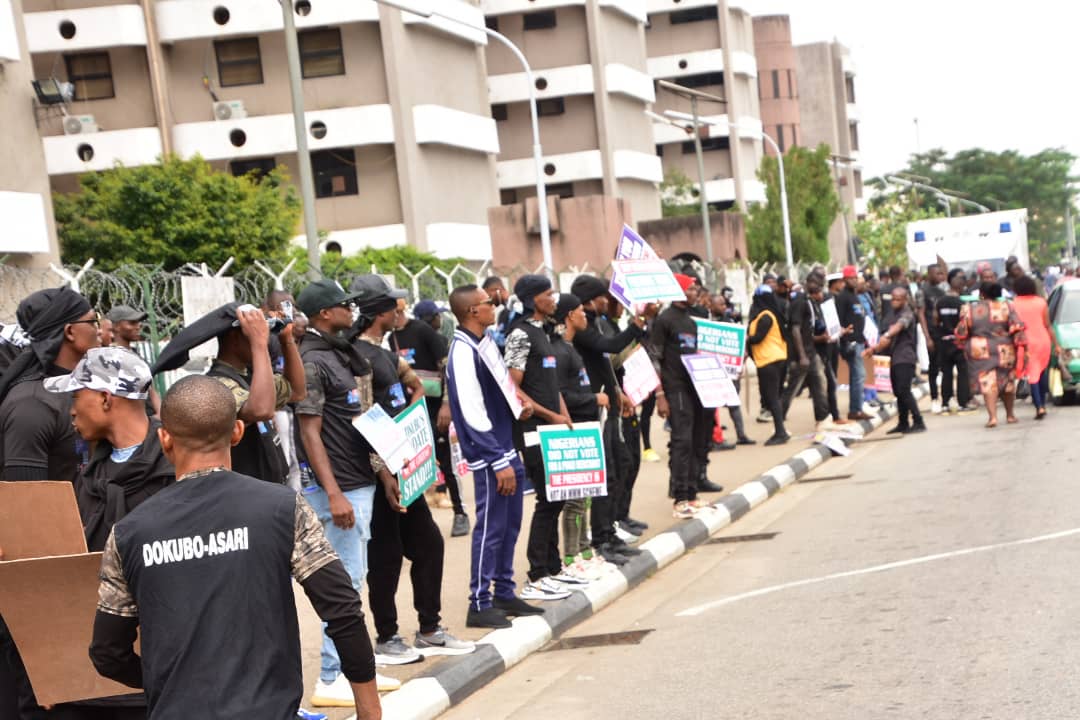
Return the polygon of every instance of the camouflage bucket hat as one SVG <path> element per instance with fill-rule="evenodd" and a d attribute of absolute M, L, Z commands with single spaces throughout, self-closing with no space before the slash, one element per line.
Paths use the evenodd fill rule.
<path fill-rule="evenodd" d="M 82 389 L 108 392 L 115 396 L 133 400 L 145 400 L 148 396 L 148 391 L 152 378 L 149 365 L 135 353 L 121 347 L 91 348 L 70 374 L 46 379 L 43 384 L 46 390 L 57 393 L 72 392 Z"/>

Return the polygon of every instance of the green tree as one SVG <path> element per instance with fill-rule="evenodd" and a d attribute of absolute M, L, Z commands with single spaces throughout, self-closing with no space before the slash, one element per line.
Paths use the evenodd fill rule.
<path fill-rule="evenodd" d="M 300 200 L 281 167 L 261 178 L 253 174 L 239 177 L 215 170 L 200 156 L 187 160 L 172 156 L 155 165 L 115 168 L 109 171 L 84 174 L 80 179 L 80 192 L 54 197 L 54 208 L 64 262 L 81 263 L 92 257 L 96 267 L 107 272 L 128 263 L 161 265 L 170 271 L 189 262 L 204 262 L 213 267 L 221 266 L 232 255 L 240 268 L 259 260 L 278 263 L 287 256 L 290 237 L 295 235 L 301 208 Z"/>
<path fill-rule="evenodd" d="M 662 217 L 686 216 L 700 214 L 701 209 L 698 190 L 688 176 L 680 168 L 673 168 L 666 173 L 663 181 L 660 186 Z"/>
<path fill-rule="evenodd" d="M 904 192 L 877 195 L 870 204 L 868 216 L 863 220 L 856 223 L 855 230 L 858 240 L 860 257 L 870 266 L 885 268 L 895 265 L 906 268 L 908 264 L 906 226 L 910 222 L 944 215 L 931 204 L 925 204 L 919 193 Z"/>
<path fill-rule="evenodd" d="M 829 164 L 830 148 L 822 143 L 814 150 L 801 147 L 791 147 L 784 155 L 785 177 L 788 199 L 793 256 L 796 261 L 823 262 L 829 260 L 828 233 L 841 208 Z M 753 206 L 750 211 L 747 226 L 747 240 L 750 259 L 756 262 L 779 262 L 785 260 L 785 255 L 780 196 L 778 163 L 776 157 L 766 156 L 756 176 L 766 185 L 767 203 Z"/>
<path fill-rule="evenodd" d="M 911 156 L 906 172 L 928 179 L 928 184 L 952 193 L 959 193 L 993 210 L 1027 208 L 1029 248 L 1033 263 L 1048 264 L 1058 261 L 1065 241 L 1065 209 L 1076 193 L 1072 185 L 1080 179 L 1071 173 L 1078 158 L 1060 148 L 1051 148 L 1027 157 L 1014 150 L 995 152 L 975 148 L 958 152 L 950 157 L 942 148 Z M 970 208 L 954 206 L 953 214 L 973 212 Z"/>
<path fill-rule="evenodd" d="M 458 265 L 467 266 L 467 261 L 461 258 L 444 259 L 407 245 L 400 245 L 386 248 L 367 248 L 357 253 L 346 256 L 332 252 L 324 253 L 320 259 L 321 271 L 324 276 L 336 280 L 347 288 L 354 276 L 371 273 L 373 266 L 379 273 L 394 276 L 398 288 L 412 290 L 412 281 L 409 273 L 417 274 L 426 266 L 433 268 L 420 277 L 420 292 L 423 298 L 446 298 L 446 281 L 432 270 L 437 269 L 449 273 Z M 291 255 L 298 260 L 293 271 L 302 276 L 309 268 L 306 252 L 303 248 L 294 247 Z M 460 284 L 466 282 L 466 276 L 458 275 L 454 278 Z M 403 272 L 402 267 L 410 272 Z"/>

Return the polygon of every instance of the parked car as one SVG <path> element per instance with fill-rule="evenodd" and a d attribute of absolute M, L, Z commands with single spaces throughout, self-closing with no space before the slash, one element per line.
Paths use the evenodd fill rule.
<path fill-rule="evenodd" d="M 1066 364 L 1062 369 L 1064 395 L 1053 399 L 1055 404 L 1076 402 L 1080 385 L 1080 280 L 1071 280 L 1056 286 L 1049 298 L 1049 313 L 1051 325 Z M 1054 356 L 1051 360 L 1051 367 L 1059 367 L 1059 360 Z"/>

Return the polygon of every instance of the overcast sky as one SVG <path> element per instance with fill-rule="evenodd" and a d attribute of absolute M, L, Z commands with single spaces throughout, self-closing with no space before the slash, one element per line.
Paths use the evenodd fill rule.
<path fill-rule="evenodd" d="M 836 39 L 850 48 L 856 67 L 856 98 L 861 120 L 858 134 L 866 179 L 904 167 L 911 152 L 943 146 L 950 153 L 975 146 L 997 151 L 1014 149 L 1029 155 L 1048 147 L 1063 147 L 1080 157 L 1080 103 L 1076 90 L 1076 72 L 1080 65 L 1077 37 L 1080 26 L 1080 4 L 1070 0 L 1028 0 L 1019 3 L 1000 0 L 911 0 L 885 3 L 877 0 L 745 0 L 753 14 L 789 14 L 795 45 Z M 914 118 L 919 128 L 917 140 Z"/>

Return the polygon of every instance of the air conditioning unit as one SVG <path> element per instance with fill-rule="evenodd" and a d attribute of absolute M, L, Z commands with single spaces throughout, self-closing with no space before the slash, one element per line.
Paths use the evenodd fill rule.
<path fill-rule="evenodd" d="M 213 110 L 215 119 L 220 121 L 245 118 L 248 116 L 242 100 L 232 100 L 230 101 L 222 101 L 213 103 Z"/>
<path fill-rule="evenodd" d="M 99 130 L 98 126 L 93 115 L 70 115 L 63 118 L 63 128 L 65 135 L 73 135 L 95 133 Z"/>

